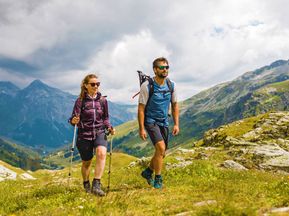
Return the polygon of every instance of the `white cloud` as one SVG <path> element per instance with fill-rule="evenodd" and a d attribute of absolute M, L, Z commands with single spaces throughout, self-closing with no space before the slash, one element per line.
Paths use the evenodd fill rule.
<path fill-rule="evenodd" d="M 170 52 L 165 45 L 153 38 L 153 36 L 149 30 L 142 30 L 134 35 L 125 35 L 118 40 L 104 44 L 102 48 L 95 53 L 87 63 L 87 67 L 83 70 L 74 70 L 62 72 L 56 72 L 45 77 L 46 82 L 54 86 L 62 86 L 63 89 L 70 90 L 75 94 L 79 93 L 80 88 L 79 88 L 81 80 L 89 73 L 93 73 L 98 75 L 101 82 L 101 91 L 113 101 L 125 102 L 129 101 L 131 96 L 139 90 L 139 83 L 137 74 L 137 70 L 140 70 L 149 75 L 153 75 L 152 68 L 152 61 L 159 56 L 170 56 Z"/>
<path fill-rule="evenodd" d="M 287 17 L 287 10 L 289 2 L 284 0 L 253 1 L 249 0 L 213 0 L 151 1 L 137 1 L 129 0 L 117 2 L 109 0 L 104 2 L 88 0 L 82 1 L 57 0 L 45 1 L 33 1 L 29 0 L 17 1 L 0 0 L 0 56 L 25 61 L 41 69 L 38 73 L 21 75 L 21 71 L 10 75 L 10 80 L 16 82 L 33 78 L 39 78 L 55 87 L 78 94 L 81 79 L 87 74 L 94 71 L 99 74 L 102 82 L 102 91 L 115 101 L 121 101 L 131 103 L 131 95 L 139 89 L 136 70 L 142 70 L 152 75 L 151 65 L 154 58 L 161 56 L 168 57 L 171 66 L 170 77 L 176 81 L 180 90 L 178 94 L 181 100 L 190 96 L 201 90 L 218 83 L 230 80 L 249 70 L 253 70 L 279 59 L 288 59 L 289 53 L 289 23 Z M 80 62 L 79 66 L 74 62 Z"/>
<path fill-rule="evenodd" d="M 0 81 L 10 81 L 17 86 L 21 88 L 25 87 L 28 83 L 32 82 L 35 78 L 19 73 L 11 74 L 11 72 L 4 70 L 0 68 Z"/>

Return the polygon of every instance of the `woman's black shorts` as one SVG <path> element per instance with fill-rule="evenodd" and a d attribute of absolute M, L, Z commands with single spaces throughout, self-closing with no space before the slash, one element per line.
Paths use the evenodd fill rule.
<path fill-rule="evenodd" d="M 103 133 L 102 133 L 98 135 L 95 140 L 90 140 L 82 139 L 78 138 L 77 141 L 76 145 L 78 150 L 80 154 L 81 159 L 84 161 L 88 161 L 92 159 L 93 157 L 94 149 L 98 147 L 99 146 L 103 146 L 107 148 L 107 138 L 105 134 Z"/>

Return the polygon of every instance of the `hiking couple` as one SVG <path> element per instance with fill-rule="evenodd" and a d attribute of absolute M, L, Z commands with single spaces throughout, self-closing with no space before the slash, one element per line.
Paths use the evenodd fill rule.
<path fill-rule="evenodd" d="M 111 135 L 115 135 L 115 130 L 110 123 L 109 119 L 108 104 L 106 98 L 102 96 L 99 90 L 100 83 L 98 77 L 93 74 L 85 76 L 81 84 L 81 92 L 79 97 L 75 103 L 70 121 L 72 125 L 77 124 L 78 128 L 77 140 L 76 145 L 80 154 L 82 161 L 81 171 L 83 179 L 83 185 L 86 192 L 94 194 L 98 196 L 104 196 L 105 194 L 101 187 L 100 181 L 104 171 L 107 148 L 107 138 L 105 132 L 106 129 Z M 141 174 L 151 186 L 158 189 L 162 188 L 162 178 L 161 173 L 163 160 L 168 144 L 168 113 L 170 102 L 172 105 L 172 112 L 174 124 L 172 134 L 176 136 L 179 132 L 179 114 L 177 102 L 175 83 L 167 79 L 169 66 L 167 59 L 162 57 L 154 60 L 153 65 L 153 70 L 155 75 L 151 80 L 144 82 L 141 86 L 138 109 L 139 133 L 141 139 L 146 140 L 148 134 L 155 148 L 155 153 L 151 160 L 149 167 L 144 170 Z M 91 187 L 89 179 L 91 164 L 93 156 L 93 152 L 95 152 L 96 158 L 96 163 L 94 173 L 94 177 Z M 153 172 L 155 172 L 155 178 L 153 178 Z"/>

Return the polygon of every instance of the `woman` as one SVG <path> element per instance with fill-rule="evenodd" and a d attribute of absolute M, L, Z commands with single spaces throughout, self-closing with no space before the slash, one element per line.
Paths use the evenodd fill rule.
<path fill-rule="evenodd" d="M 107 140 L 105 130 L 109 130 L 110 134 L 114 135 L 115 131 L 109 122 L 108 105 L 107 101 L 98 90 L 100 85 L 100 83 L 97 76 L 93 74 L 88 74 L 83 80 L 81 84 L 81 92 L 78 99 L 76 100 L 70 120 L 71 125 L 77 124 L 78 128 L 77 140 L 76 144 L 82 160 L 82 164 L 81 171 L 83 179 L 83 184 L 84 188 L 87 193 L 93 192 L 92 193 L 99 196 L 104 196 L 105 194 L 101 187 L 100 181 L 104 170 L 107 150 Z M 93 156 L 93 150 L 96 155 L 96 164 L 94 174 L 94 178 L 92 182 L 92 186 L 90 189 L 90 183 L 89 179 L 91 164 Z"/>

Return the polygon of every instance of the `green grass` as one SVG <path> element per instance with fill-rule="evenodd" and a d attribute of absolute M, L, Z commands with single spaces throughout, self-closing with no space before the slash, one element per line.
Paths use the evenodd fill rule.
<path fill-rule="evenodd" d="M 226 170 L 217 167 L 215 161 L 208 161 L 194 160 L 192 164 L 184 168 L 164 170 L 164 187 L 161 191 L 149 187 L 139 175 L 143 167 L 139 166 L 127 168 L 128 164 L 136 158 L 118 153 L 114 153 L 112 158 L 111 191 L 106 197 L 100 198 L 83 192 L 80 174 L 80 164 L 73 167 L 70 185 L 68 185 L 67 169 L 50 172 L 42 170 L 37 171 L 34 176 L 39 178 L 35 181 L 10 181 L 0 182 L 0 215 L 172 215 L 183 212 L 187 212 L 191 215 L 257 215 L 261 212 L 265 212 L 272 207 L 281 207 L 289 205 L 289 179 L 280 175 L 255 171 L 242 172 Z M 197 206 L 193 204 L 207 200 L 215 200 L 216 204 Z M 107 185 L 107 174 L 105 174 L 102 181 L 105 189 Z M 164 161 L 176 161 L 173 153 Z"/>
<path fill-rule="evenodd" d="M 138 130 L 138 124 L 137 120 L 132 120 L 134 121 L 130 121 L 120 125 L 116 127 L 116 131 L 115 138 L 119 138 L 125 135 L 129 134 L 129 132 L 133 131 Z"/>
<path fill-rule="evenodd" d="M 40 155 L 29 147 L 28 146 L 24 146 L 13 143 L 7 140 L 2 140 L 4 139 L 0 138 L 0 156 L 1 160 L 13 165 L 13 166 L 28 170 L 36 170 L 40 168 L 41 168 L 41 162 Z"/>
<path fill-rule="evenodd" d="M 289 89 L 289 80 L 287 80 L 285 81 L 279 82 L 268 85 L 265 87 L 272 87 L 277 89 L 277 91 L 282 92 L 288 91 Z"/>
<path fill-rule="evenodd" d="M 234 122 L 223 127 L 223 133 L 227 135 L 227 136 L 231 136 L 237 138 L 250 131 L 254 129 L 253 127 L 256 123 L 258 121 L 263 118 L 264 118 L 268 117 L 269 113 L 265 114 L 261 114 L 257 116 L 247 118 L 243 119 L 240 121 Z"/>

